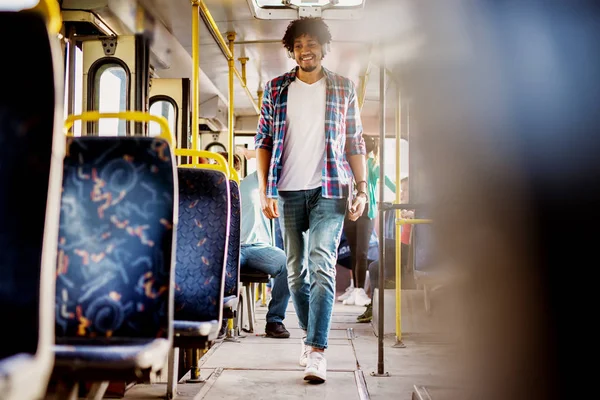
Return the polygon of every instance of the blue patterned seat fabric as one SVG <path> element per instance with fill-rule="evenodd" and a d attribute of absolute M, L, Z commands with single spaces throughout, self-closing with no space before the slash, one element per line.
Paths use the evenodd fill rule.
<path fill-rule="evenodd" d="M 164 140 L 141 137 L 116 138 L 110 137 L 69 138 L 64 164 L 63 191 L 61 206 L 56 292 L 56 329 L 57 343 L 79 343 L 78 338 L 96 338 L 114 342 L 125 339 L 147 339 L 168 336 L 169 308 L 172 256 L 174 195 L 174 172 L 168 144 Z"/>
<path fill-rule="evenodd" d="M 54 126 L 55 99 L 54 78 L 48 35 L 44 21 L 37 13 L 0 12 L 0 32 L 20 39 L 4 41 L 3 48 L 12 60 L 0 63 L 0 74 L 3 78 L 0 96 L 0 305 L 0 319 L 4 327 L 0 331 L 0 359 L 19 353 L 35 354 L 37 350 L 39 325 L 41 262 Z"/>
<path fill-rule="evenodd" d="M 176 321 L 192 321 L 199 322 L 220 320 L 223 298 L 225 268 L 229 231 L 229 187 L 226 175 L 219 171 L 188 168 L 178 168 L 179 184 L 179 226 L 177 232 L 175 317 Z"/>
<path fill-rule="evenodd" d="M 241 215 L 240 211 L 241 207 L 241 201 L 238 183 L 232 180 L 230 181 L 231 189 L 231 210 L 230 227 L 226 273 L 225 288 L 225 296 L 238 296 L 240 267 L 239 263 L 240 257 L 240 241 Z"/>

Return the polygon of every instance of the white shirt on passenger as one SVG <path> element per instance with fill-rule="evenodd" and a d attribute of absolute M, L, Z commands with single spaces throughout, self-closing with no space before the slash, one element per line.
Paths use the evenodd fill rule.
<path fill-rule="evenodd" d="M 286 124 L 287 128 L 283 142 L 282 165 L 282 171 L 277 183 L 278 191 L 310 190 L 322 186 L 322 171 L 324 166 L 325 150 L 325 124 L 326 102 L 326 76 L 318 81 L 312 84 L 308 84 L 297 78 L 289 85 L 288 90 Z"/>

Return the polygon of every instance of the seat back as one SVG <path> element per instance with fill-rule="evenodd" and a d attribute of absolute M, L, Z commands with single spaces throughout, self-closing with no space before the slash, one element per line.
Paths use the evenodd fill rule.
<path fill-rule="evenodd" d="M 180 225 L 177 233 L 175 319 L 182 321 L 221 321 L 225 279 L 225 267 L 228 248 L 230 212 L 230 187 L 225 173 L 215 170 L 196 168 L 178 167 Z"/>
<path fill-rule="evenodd" d="M 45 385 L 52 366 L 52 356 L 54 301 L 54 274 L 56 255 L 62 162 L 65 147 L 62 132 L 62 69 L 60 48 L 55 36 L 50 36 L 43 16 L 36 12 L 0 12 L 0 35 L 13 38 L 2 45 L 7 58 L 0 65 L 0 74 L 3 78 L 0 100 L 0 317 L 3 327 L 0 331 L 0 360 L 21 353 L 26 353 L 36 358 L 42 367 L 36 376 L 39 385 Z"/>
<path fill-rule="evenodd" d="M 240 266 L 240 255 L 241 203 L 240 192 L 238 183 L 233 178 L 230 182 L 230 189 L 231 211 L 229 236 L 225 286 L 225 297 L 230 296 L 239 296 Z"/>
<path fill-rule="evenodd" d="M 174 234 L 177 224 L 176 183 L 174 163 L 168 142 L 161 138 L 133 137 L 82 137 L 68 139 L 66 156 L 64 162 L 63 191 L 61 207 L 56 296 L 56 338 L 58 343 L 76 343 L 80 340 L 122 341 L 135 339 L 172 338 L 172 274 Z"/>

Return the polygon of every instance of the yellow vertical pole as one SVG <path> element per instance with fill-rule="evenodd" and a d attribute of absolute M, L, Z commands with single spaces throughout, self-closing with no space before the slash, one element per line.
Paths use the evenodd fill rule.
<path fill-rule="evenodd" d="M 200 1 L 192 0 L 192 57 L 193 61 L 192 82 L 192 121 L 191 123 L 192 141 L 191 145 L 193 150 L 199 150 L 198 144 L 199 128 L 198 122 L 199 120 L 199 30 L 200 8 Z"/>
<path fill-rule="evenodd" d="M 234 95 L 234 72 L 235 67 L 234 50 L 234 43 L 236 36 L 235 32 L 227 32 L 227 38 L 229 42 L 229 47 L 232 57 L 228 59 L 229 73 L 229 101 L 228 124 L 228 150 L 230 154 L 228 158 L 230 170 L 234 168 Z"/>
<path fill-rule="evenodd" d="M 242 81 L 244 85 L 247 85 L 246 72 L 246 64 L 249 60 L 249 58 L 247 57 L 242 57 L 238 59 L 240 61 L 241 65 L 241 70 Z"/>
<path fill-rule="evenodd" d="M 362 109 L 364 103 L 366 87 L 366 76 L 362 74 L 359 78 L 358 92 L 358 96 L 359 110 L 363 110 Z"/>
<path fill-rule="evenodd" d="M 267 297 L 266 293 L 267 285 L 266 283 L 262 283 L 261 286 L 261 294 L 262 306 L 266 306 L 267 304 Z"/>
<path fill-rule="evenodd" d="M 396 275 L 395 294 L 396 316 L 396 342 L 400 343 L 402 338 L 401 315 L 401 272 L 402 274 L 401 266 L 402 252 L 401 239 L 401 233 L 403 226 L 397 223 L 395 225 L 396 247 L 396 256 L 395 263 Z M 396 180 L 397 184 L 396 189 L 396 202 L 398 205 L 401 201 L 401 115 L 401 97 L 399 85 L 396 83 L 397 95 L 397 103 L 396 118 L 395 122 L 396 126 Z M 395 210 L 396 221 L 401 218 L 401 210 Z"/>
<path fill-rule="evenodd" d="M 259 109 L 261 109 L 262 105 L 262 101 L 264 93 L 264 91 L 262 90 L 258 90 L 257 93 L 258 101 L 257 101 Z"/>

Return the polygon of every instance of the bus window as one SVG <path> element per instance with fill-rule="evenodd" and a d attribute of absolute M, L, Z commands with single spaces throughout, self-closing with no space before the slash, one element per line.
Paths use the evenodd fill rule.
<path fill-rule="evenodd" d="M 392 182 L 396 183 L 396 138 L 386 138 L 384 147 L 385 153 L 385 174 Z M 407 177 L 409 172 L 409 144 L 405 139 L 401 139 L 401 178 Z M 384 194 L 384 200 L 387 202 L 395 202 L 395 194 L 386 186 Z M 377 196 L 379 193 L 379 188 L 377 188 Z"/>
<path fill-rule="evenodd" d="M 255 150 L 254 143 L 254 136 L 235 136 L 235 143 L 236 147 L 245 147 L 246 149 L 251 151 Z M 256 169 L 256 157 L 250 158 L 243 158 L 242 160 L 243 170 L 244 173 L 243 176 L 253 173 Z"/>
<path fill-rule="evenodd" d="M 172 99 L 155 99 L 157 100 L 150 99 L 150 115 L 161 116 L 167 119 L 171 133 L 175 137 L 177 137 L 176 126 L 177 128 L 177 119 L 176 108 Z M 154 137 L 160 134 L 161 128 L 157 123 L 150 123 L 149 128 L 149 136 Z"/>
<path fill-rule="evenodd" d="M 96 71 L 94 78 L 94 97 L 93 110 L 97 110 L 100 112 L 120 112 L 128 110 L 128 73 L 122 65 L 115 63 L 107 63 L 101 65 Z M 99 136 L 114 136 L 115 132 L 119 136 L 125 136 L 127 133 L 127 122 L 123 120 L 111 119 L 102 119 L 99 123 L 98 132 Z"/>

